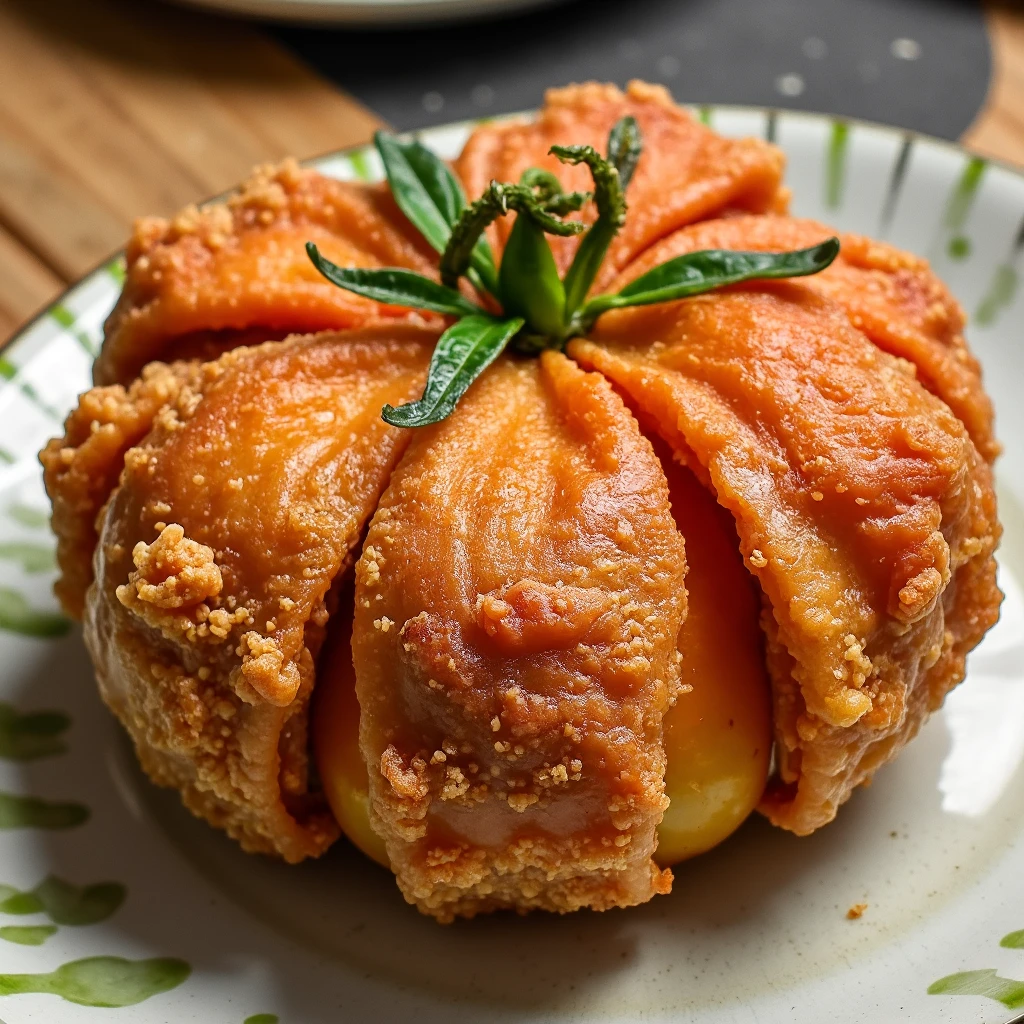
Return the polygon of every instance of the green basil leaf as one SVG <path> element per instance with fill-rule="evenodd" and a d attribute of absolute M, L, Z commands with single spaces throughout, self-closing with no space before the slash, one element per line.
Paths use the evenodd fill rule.
<path fill-rule="evenodd" d="M 629 185 L 642 151 L 642 139 L 638 123 L 635 117 L 628 115 L 616 122 L 609 135 L 607 154 L 608 161 L 614 165 L 619 173 L 621 188 L 625 191 Z"/>
<path fill-rule="evenodd" d="M 483 313 L 482 309 L 462 296 L 459 292 L 409 270 L 398 268 L 373 269 L 340 267 L 321 255 L 314 243 L 306 243 L 308 256 L 321 274 L 335 285 L 375 301 L 400 306 L 423 309 L 459 317 Z"/>
<path fill-rule="evenodd" d="M 555 339 L 560 338 L 565 328 L 565 290 L 543 228 L 525 212 L 519 212 L 506 243 L 499 272 L 499 286 L 503 308 L 507 316 L 522 317 L 532 330 Z"/>
<path fill-rule="evenodd" d="M 419 427 L 437 423 L 450 415 L 459 400 L 469 387 L 497 357 L 523 325 L 522 319 L 499 320 L 483 315 L 465 317 L 449 328 L 440 338 L 433 353 L 423 395 L 419 400 L 396 407 L 385 405 L 381 417 L 391 425 L 402 427 Z"/>
<path fill-rule="evenodd" d="M 461 185 L 446 164 L 429 149 L 417 141 L 405 142 L 390 133 L 378 131 L 374 137 L 395 202 L 436 252 L 443 253 L 454 225 L 465 209 L 466 201 Z M 496 274 L 493 254 L 485 238 L 480 238 L 474 248 L 472 262 L 477 278 L 473 284 L 491 291 Z"/>
<path fill-rule="evenodd" d="M 584 305 L 575 328 L 585 332 L 602 312 L 611 309 L 665 302 L 708 292 L 721 287 L 753 280 L 794 278 L 816 274 L 829 266 L 839 254 L 840 239 L 833 237 L 813 247 L 782 253 L 706 250 L 685 254 L 661 264 L 632 282 L 616 294 L 598 296 Z"/>
<path fill-rule="evenodd" d="M 404 142 L 390 133 L 378 130 L 373 138 L 382 160 L 391 190 L 398 205 L 433 248 L 439 252 L 444 250 L 451 227 L 465 206 L 465 197 L 460 185 L 446 165 L 431 151 L 418 142 Z"/>

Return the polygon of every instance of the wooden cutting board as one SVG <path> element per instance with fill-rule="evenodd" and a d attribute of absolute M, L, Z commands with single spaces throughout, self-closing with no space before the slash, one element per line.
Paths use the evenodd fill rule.
<path fill-rule="evenodd" d="M 301 157 L 366 141 L 379 122 L 373 114 L 311 71 L 255 26 L 160 4 L 127 0 L 0 0 L 0 295 L 0 339 L 5 338 L 69 284 L 123 245 L 132 218 L 141 212 L 166 215 L 188 202 L 222 191 L 240 180 L 254 164 L 293 154 Z M 964 140 L 982 153 L 1024 164 L 1024 11 L 1015 6 L 992 5 L 987 13 L 997 67 L 988 103 Z"/>

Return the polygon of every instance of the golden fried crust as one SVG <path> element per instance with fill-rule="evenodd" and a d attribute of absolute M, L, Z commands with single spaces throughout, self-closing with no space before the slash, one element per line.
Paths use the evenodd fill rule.
<path fill-rule="evenodd" d="M 180 363 L 169 366 L 154 362 L 127 390 L 120 385 L 95 388 L 81 396 L 79 404 L 68 416 L 63 437 L 51 439 L 39 455 L 44 471 L 44 484 L 52 505 L 51 526 L 57 538 L 57 558 L 60 575 L 53 587 L 65 611 L 76 619 L 82 617 L 86 591 L 93 578 L 92 561 L 97 541 L 96 519 L 120 478 L 125 452 L 148 432 L 158 411 L 175 400 L 183 386 L 196 387 L 202 375 L 198 364 Z"/>
<path fill-rule="evenodd" d="M 717 294 L 668 305 L 605 315 L 591 341 L 573 341 L 569 351 L 582 365 L 603 370 L 675 449 L 695 464 L 736 521 L 744 557 L 760 583 L 771 611 L 765 615 L 781 783 L 764 803 L 773 822 L 804 834 L 829 821 L 849 794 L 912 736 L 925 716 L 963 676 L 963 657 L 997 618 L 999 600 L 992 554 L 999 534 L 990 471 L 952 411 L 919 384 L 907 364 L 882 352 L 854 327 L 840 307 L 797 284 Z"/>
<path fill-rule="evenodd" d="M 733 209 L 758 213 L 784 209 L 789 195 L 781 186 L 784 158 L 777 148 L 758 139 L 730 140 L 716 135 L 675 104 L 664 88 L 633 81 L 624 94 L 616 86 L 591 83 L 550 90 L 536 120 L 529 123 L 499 123 L 482 126 L 473 133 L 455 166 L 471 196 L 479 195 L 492 179 L 516 182 L 525 169 L 534 165 L 556 171 L 567 189 L 592 189 L 592 183 L 585 167 L 566 167 L 547 153 L 552 144 L 590 144 L 604 154 L 610 129 L 618 119 L 628 114 L 637 118 L 643 137 L 643 153 L 628 191 L 629 213 L 624 228 L 612 243 L 597 282 L 600 287 L 639 252 L 682 225 Z M 561 269 L 567 267 L 578 241 L 551 238 L 552 245 Z M 500 249 L 511 228 L 511 218 L 498 221 L 492 238 Z M 591 208 L 580 215 L 583 219 L 594 215 Z"/>
<path fill-rule="evenodd" d="M 560 911 L 633 905 L 669 888 L 670 876 L 654 867 L 655 829 L 665 809 L 662 719 L 680 681 L 676 641 L 685 609 L 683 543 L 671 515 L 665 478 L 650 445 L 607 382 L 550 351 L 538 361 L 499 361 L 472 389 L 449 420 L 416 434 L 376 512 L 358 566 L 353 651 L 361 713 L 360 742 L 369 770 L 373 814 L 406 899 L 442 921 L 503 907 Z"/>
<path fill-rule="evenodd" d="M 394 204 L 386 186 L 339 182 L 287 161 L 278 167 L 259 167 L 235 197 L 200 209 L 188 207 L 170 221 L 152 217 L 138 221 L 126 251 L 127 275 L 124 290 L 105 326 L 105 343 L 93 371 L 98 384 L 127 383 L 151 360 L 189 357 L 184 349 L 196 348 L 196 337 L 218 343 L 221 348 L 284 337 L 287 333 L 359 327 L 380 316 L 409 318 L 409 310 L 380 305 L 333 286 L 319 275 L 305 253 L 305 242 L 314 241 L 324 255 L 341 265 L 363 267 L 398 266 L 433 275 L 436 258 Z M 254 328 L 263 333 L 256 337 L 243 333 Z"/>
<path fill-rule="evenodd" d="M 1001 449 L 994 435 L 992 402 L 983 389 L 979 364 L 962 336 L 965 320 L 963 310 L 924 260 L 883 243 L 857 235 L 842 234 L 840 257 L 824 272 L 792 282 L 838 302 L 846 311 L 852 323 L 884 350 L 914 363 L 920 382 L 946 403 L 964 424 L 981 455 L 991 462 Z M 815 245 L 838 232 L 814 221 L 777 216 L 739 216 L 702 222 L 671 234 L 630 264 L 607 289 L 614 292 L 653 267 L 683 253 L 715 248 L 762 251 L 784 251 Z"/>
<path fill-rule="evenodd" d="M 306 721 L 316 656 L 327 618 L 326 595 L 337 575 L 343 571 L 408 437 L 379 419 L 383 403 L 404 401 L 421 390 L 436 332 L 402 324 L 346 334 L 322 334 L 236 351 L 201 367 L 199 382 L 187 385 L 157 414 L 152 431 L 125 455 L 122 479 L 102 518 L 95 579 L 86 601 L 85 638 L 96 667 L 102 695 L 130 732 L 144 767 L 156 782 L 180 789 L 189 808 L 235 836 L 248 851 L 276 852 L 291 862 L 321 852 L 338 831 L 321 800 L 308 794 Z"/>

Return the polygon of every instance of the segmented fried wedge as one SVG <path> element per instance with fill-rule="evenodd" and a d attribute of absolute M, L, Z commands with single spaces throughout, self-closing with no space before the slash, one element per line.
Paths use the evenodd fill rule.
<path fill-rule="evenodd" d="M 375 514 L 358 567 L 353 652 L 361 714 L 361 745 L 369 771 L 372 809 L 405 898 L 442 921 L 503 907 L 565 911 L 633 905 L 669 888 L 671 876 L 654 866 L 655 829 L 665 809 L 662 719 L 679 684 L 677 638 L 685 607 L 683 544 L 669 508 L 667 484 L 652 448 L 607 382 L 551 351 L 536 361 L 501 360 L 474 386 L 448 421 L 417 432 Z"/>
<path fill-rule="evenodd" d="M 57 537 L 57 561 L 60 574 L 53 587 L 65 611 L 77 620 L 82 617 L 86 592 L 93 579 L 92 561 L 97 541 L 97 518 L 118 482 L 124 466 L 124 453 L 148 433 L 158 412 L 176 400 L 182 387 L 197 388 L 204 374 L 199 363 L 178 363 L 171 365 L 152 363 L 128 389 L 120 385 L 94 388 L 82 395 L 78 405 L 66 418 L 63 437 L 51 439 L 40 454 L 46 491 L 52 504 L 51 526 Z"/>
<path fill-rule="evenodd" d="M 779 778 L 763 805 L 773 822 L 805 834 L 830 820 L 850 793 L 905 743 L 963 674 L 964 655 L 997 619 L 999 599 L 992 553 L 999 535 L 990 471 L 958 419 L 917 381 L 907 364 L 884 353 L 852 326 L 844 309 L 800 286 L 787 284 L 764 290 L 715 294 L 672 304 L 609 314 L 600 321 L 592 339 L 572 341 L 568 351 L 584 366 L 598 369 L 627 394 L 641 416 L 696 468 L 735 517 L 743 554 L 765 593 Z"/>
<path fill-rule="evenodd" d="M 400 266 L 433 276 L 437 260 L 398 210 L 386 186 L 341 182 L 287 160 L 282 165 L 257 168 L 236 196 L 201 208 L 187 207 L 171 220 L 147 217 L 137 222 L 126 251 L 127 274 L 123 293 L 105 325 L 105 341 L 93 371 L 97 384 L 128 383 L 152 359 L 170 360 L 206 354 L 195 350 L 201 345 L 226 348 L 302 332 L 360 327 L 377 318 L 410 318 L 410 310 L 380 305 L 329 284 L 310 263 L 305 250 L 306 241 L 315 242 L 326 257 L 344 266 Z"/>
<path fill-rule="evenodd" d="M 982 386 L 980 367 L 963 336 L 964 312 L 943 283 L 932 272 L 927 261 L 889 245 L 858 235 L 842 233 L 840 255 L 826 271 L 791 283 L 835 300 L 846 310 L 851 322 L 879 347 L 914 364 L 920 383 L 943 400 L 964 424 L 981 455 L 991 462 L 1001 449 L 994 435 L 992 403 Z M 608 287 L 614 292 L 655 266 L 685 253 L 714 248 L 781 252 L 816 245 L 838 232 L 815 221 L 778 216 L 738 216 L 702 222 L 679 230 L 645 252 Z"/>
<path fill-rule="evenodd" d="M 379 419 L 382 403 L 404 401 L 421 389 L 436 332 L 406 325 L 342 334 L 324 334 L 234 351 L 201 368 L 156 415 L 152 431 L 124 455 L 121 481 L 102 515 L 96 581 L 86 599 L 85 639 L 96 666 L 101 693 L 133 738 L 142 765 L 156 782 L 179 789 L 188 807 L 237 838 L 249 850 L 277 853 L 291 862 L 322 851 L 338 832 L 322 801 L 308 792 L 307 708 L 314 677 L 314 661 L 328 619 L 328 590 L 346 566 L 408 437 Z"/>

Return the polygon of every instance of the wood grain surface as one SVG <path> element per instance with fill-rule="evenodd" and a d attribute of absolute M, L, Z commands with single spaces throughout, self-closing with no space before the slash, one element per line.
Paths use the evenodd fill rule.
<path fill-rule="evenodd" d="M 0 0 L 0 268 L 0 340 L 64 288 L 123 245 L 133 217 L 141 213 L 167 214 L 192 201 L 220 192 L 238 182 L 255 164 L 293 154 L 305 156 L 366 141 L 379 121 L 368 111 L 324 81 L 252 25 L 157 3 L 126 0 Z"/>
<path fill-rule="evenodd" d="M 963 137 L 964 144 L 983 155 L 1012 162 L 1024 167 L 1024 8 L 1019 3 L 1001 2 L 988 4 L 987 20 L 993 52 L 994 72 L 987 101 L 975 122 Z"/>
<path fill-rule="evenodd" d="M 326 82 L 250 23 L 207 15 L 147 0 L 0 0 L 0 269 L 0 341 L 68 285 L 122 246 L 132 218 L 142 212 L 167 214 L 189 202 L 222 191 L 239 181 L 254 164 L 292 154 L 302 157 L 366 141 L 379 122 L 373 114 Z M 996 65 L 988 102 L 964 140 L 979 152 L 1024 164 L 1024 11 L 1019 5 L 996 2 L 987 11 Z"/>

